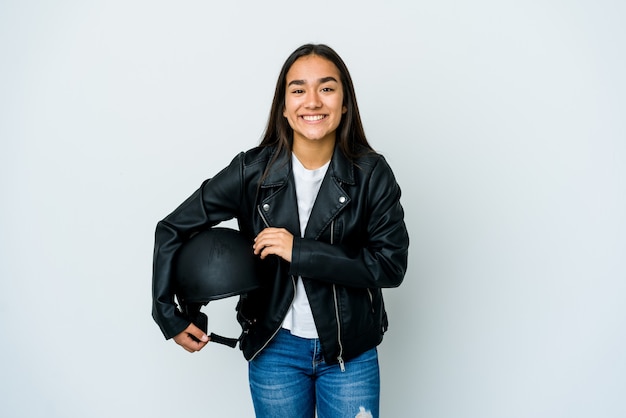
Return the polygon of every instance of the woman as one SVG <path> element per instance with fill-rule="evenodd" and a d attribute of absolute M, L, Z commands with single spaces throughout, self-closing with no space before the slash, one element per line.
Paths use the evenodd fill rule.
<path fill-rule="evenodd" d="M 237 219 L 241 233 L 255 241 L 252 250 L 261 260 L 259 272 L 263 286 L 247 295 L 238 305 L 238 319 L 245 330 L 239 345 L 249 363 L 250 388 L 257 417 L 314 417 L 316 409 L 319 417 L 377 417 L 379 406 L 379 372 L 376 348 L 388 326 L 381 288 L 399 286 L 406 272 L 408 240 L 400 198 L 400 189 L 387 162 L 369 146 L 363 130 L 351 78 L 343 60 L 328 46 L 307 44 L 294 51 L 285 62 L 278 79 L 267 128 L 260 146 L 236 156 L 228 167 L 206 182 L 177 209 L 157 225 L 153 285 L 153 316 L 165 335 L 190 352 L 201 350 L 210 339 L 178 310 L 172 292 L 172 261 L 181 243 L 193 233 L 232 218 Z"/>

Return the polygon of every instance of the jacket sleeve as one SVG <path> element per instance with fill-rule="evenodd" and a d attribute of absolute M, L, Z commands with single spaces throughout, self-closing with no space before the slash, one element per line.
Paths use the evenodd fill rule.
<path fill-rule="evenodd" d="M 357 248 L 339 243 L 331 244 L 311 239 L 295 237 L 290 274 L 352 287 L 371 288 L 398 287 L 403 280 L 407 266 L 409 238 L 404 219 L 404 212 L 400 202 L 401 191 L 389 166 L 384 159 L 380 158 L 367 179 L 367 192 L 365 198 L 367 207 L 365 212 L 367 218 L 364 223 L 366 230 L 366 237 L 361 247 Z"/>
<path fill-rule="evenodd" d="M 242 154 L 240 154 L 224 169 L 214 177 L 208 180 L 176 209 L 164 219 L 158 222 L 155 233 L 155 243 L 153 261 L 152 295 L 153 299 L 152 310 L 152 316 L 167 339 L 174 337 L 185 329 L 189 325 L 190 321 L 184 318 L 175 303 L 173 284 L 173 265 L 176 254 L 181 245 L 195 232 L 211 227 L 223 221 L 237 217 L 239 207 L 241 203 Z"/>

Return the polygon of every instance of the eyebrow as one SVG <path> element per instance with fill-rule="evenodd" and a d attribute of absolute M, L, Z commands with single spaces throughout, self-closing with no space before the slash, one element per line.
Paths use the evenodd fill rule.
<path fill-rule="evenodd" d="M 320 80 L 317 81 L 321 84 L 332 81 L 337 82 L 338 82 L 336 78 L 332 76 L 329 76 L 318 79 Z M 287 86 L 296 85 L 302 85 L 306 84 L 306 80 L 302 80 L 298 79 L 299 80 L 293 80 L 289 82 Z"/>

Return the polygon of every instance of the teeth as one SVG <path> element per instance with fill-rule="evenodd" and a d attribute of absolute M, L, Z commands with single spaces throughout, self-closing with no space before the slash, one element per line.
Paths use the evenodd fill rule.
<path fill-rule="evenodd" d="M 315 121 L 320 120 L 324 118 L 324 115 L 317 115 L 313 116 L 302 116 L 304 120 L 311 121 Z"/>

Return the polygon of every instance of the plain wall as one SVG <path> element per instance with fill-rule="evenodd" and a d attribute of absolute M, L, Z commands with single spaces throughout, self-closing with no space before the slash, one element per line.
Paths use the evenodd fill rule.
<path fill-rule="evenodd" d="M 411 241 L 409 270 L 402 287 L 385 291 L 391 326 L 380 349 L 383 417 L 470 418 L 626 417 L 626 81 L 626 6 L 620 1 L 323 1 L 312 3 L 281 1 L 5 1 L 0 2 L 0 336 L 0 417 L 84 417 L 253 416 L 247 381 L 247 365 L 240 352 L 215 344 L 192 356 L 164 338 L 151 318 L 151 267 L 154 226 L 203 182 L 227 164 L 237 152 L 256 146 L 264 129 L 278 72 L 287 55 L 304 42 L 323 42 L 336 49 L 351 70 L 368 139 L 389 160 L 401 185 Z M 213 331 L 237 335 L 233 300 L 208 305 Z"/>

